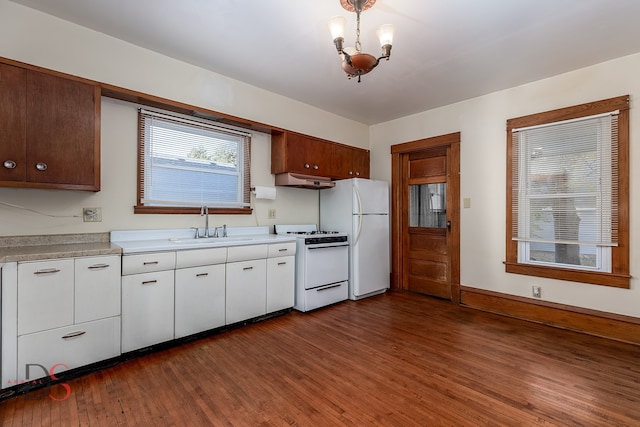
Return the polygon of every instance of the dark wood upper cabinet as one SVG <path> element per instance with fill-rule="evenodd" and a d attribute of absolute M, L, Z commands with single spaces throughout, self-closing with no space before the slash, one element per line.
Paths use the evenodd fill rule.
<path fill-rule="evenodd" d="M 370 157 L 369 150 L 339 144 L 335 144 L 333 157 L 334 161 L 334 177 L 339 179 L 356 178 L 369 178 L 370 174 L 370 165 L 369 167 Z"/>
<path fill-rule="evenodd" d="M 369 151 L 308 136 L 291 132 L 272 133 L 271 170 L 272 174 L 286 173 L 290 172 L 336 179 L 343 179 L 355 177 L 369 178 Z"/>
<path fill-rule="evenodd" d="M 99 85 L 50 73 L 0 63 L 0 186 L 100 191 L 100 89 Z"/>

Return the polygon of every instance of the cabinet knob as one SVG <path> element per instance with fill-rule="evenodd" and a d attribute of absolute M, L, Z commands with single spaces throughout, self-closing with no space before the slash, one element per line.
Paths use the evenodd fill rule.
<path fill-rule="evenodd" d="M 349 171 L 348 173 L 349 175 L 353 175 L 353 171 Z"/>
<path fill-rule="evenodd" d="M 8 169 L 14 169 L 17 165 L 15 161 L 11 160 L 5 160 L 3 164 L 4 167 Z"/>
<path fill-rule="evenodd" d="M 360 176 L 360 173 L 358 172 L 356 172 L 356 176 Z"/>
<path fill-rule="evenodd" d="M 48 167 L 46 163 L 42 162 L 38 162 L 35 166 L 37 170 L 42 171 L 48 170 L 47 169 Z"/>
<path fill-rule="evenodd" d="M 313 166 L 314 171 L 315 170 L 318 170 L 319 168 L 319 167 L 317 164 Z"/>
<path fill-rule="evenodd" d="M 306 164 L 305 162 L 304 167 L 308 169 L 309 167 L 310 169 L 310 166 L 307 162 Z"/>

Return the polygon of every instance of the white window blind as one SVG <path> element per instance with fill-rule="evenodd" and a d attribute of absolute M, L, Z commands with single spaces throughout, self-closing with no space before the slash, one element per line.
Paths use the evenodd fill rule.
<path fill-rule="evenodd" d="M 141 158 L 140 202 L 146 206 L 203 206 L 229 208 L 249 206 L 249 184 L 250 134 L 239 132 L 187 118 L 141 109 L 139 113 L 139 123 L 140 147 L 143 151 Z"/>
<path fill-rule="evenodd" d="M 589 117 L 512 130 L 513 156 L 512 160 L 513 222 L 513 239 L 521 241 L 608 246 L 616 246 L 618 234 L 618 147 L 617 123 L 618 111 Z"/>

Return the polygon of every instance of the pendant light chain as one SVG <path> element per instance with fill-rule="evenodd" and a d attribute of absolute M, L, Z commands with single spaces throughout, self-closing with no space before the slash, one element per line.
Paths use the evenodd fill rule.
<path fill-rule="evenodd" d="M 357 22 L 356 37 L 355 48 L 357 52 L 361 52 L 360 32 L 360 13 L 361 12 L 357 11 Z"/>

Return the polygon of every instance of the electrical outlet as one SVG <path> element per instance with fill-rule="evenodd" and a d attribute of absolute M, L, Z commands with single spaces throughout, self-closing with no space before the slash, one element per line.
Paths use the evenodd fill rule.
<path fill-rule="evenodd" d="M 532 296 L 535 298 L 541 298 L 542 296 L 542 290 L 541 286 L 532 285 Z"/>
<path fill-rule="evenodd" d="M 268 218 L 271 219 L 276 219 L 276 210 L 274 209 L 269 209 L 268 214 Z"/>
<path fill-rule="evenodd" d="M 93 208 L 83 208 L 83 222 L 101 222 L 102 220 L 102 212 L 100 207 L 95 207 Z"/>

